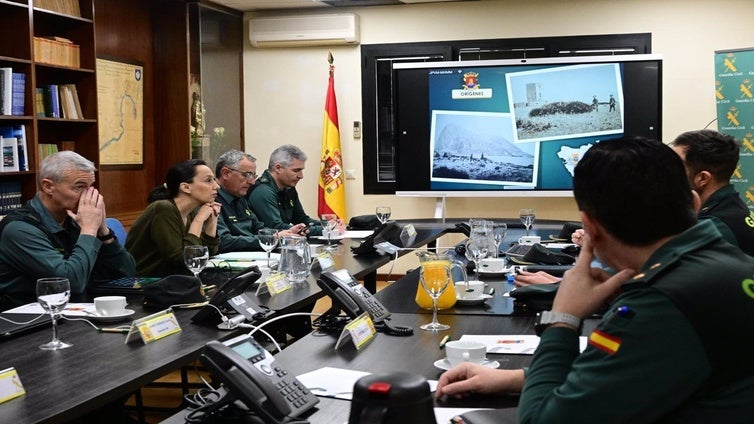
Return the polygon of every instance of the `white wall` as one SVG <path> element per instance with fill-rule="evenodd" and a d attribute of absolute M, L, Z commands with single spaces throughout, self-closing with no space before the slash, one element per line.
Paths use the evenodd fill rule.
<path fill-rule="evenodd" d="M 713 56 L 715 50 L 754 47 L 753 3 L 749 0 L 690 1 L 686 0 L 626 0 L 616 1 L 594 0 L 490 0 L 478 2 L 443 3 L 372 7 L 337 10 L 357 13 L 361 20 L 361 43 L 367 44 L 464 39 L 504 38 L 651 32 L 653 52 L 664 56 L 663 135 L 666 142 L 681 132 L 702 127 L 715 118 Z M 352 138 L 352 121 L 361 121 L 361 80 L 360 49 L 356 47 L 326 47 L 253 49 L 245 37 L 243 58 L 246 150 L 259 158 L 261 168 L 265 167 L 271 151 L 283 143 L 294 143 L 309 154 L 304 180 L 299 183 L 299 193 L 309 215 L 316 215 L 317 183 L 323 114 L 328 72 L 327 52 L 332 50 L 336 67 L 335 77 L 344 167 L 357 170 L 357 180 L 347 180 L 347 208 L 349 216 L 372 213 L 377 204 L 392 205 L 394 218 L 431 217 L 434 211 L 434 200 L 363 194 L 361 166 L 363 150 L 361 141 Z M 571 198 L 518 198 L 470 199 L 448 198 L 448 217 L 514 217 L 521 206 L 537 208 L 537 218 L 578 219 L 575 203 Z M 335 13 L 332 9 L 322 11 L 310 9 L 300 14 Z"/>

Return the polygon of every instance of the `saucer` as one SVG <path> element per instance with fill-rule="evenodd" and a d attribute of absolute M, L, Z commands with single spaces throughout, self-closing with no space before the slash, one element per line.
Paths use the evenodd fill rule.
<path fill-rule="evenodd" d="M 340 234 L 338 235 L 332 235 L 330 239 L 331 241 L 335 241 L 345 239 L 345 234 Z M 323 235 L 313 237 L 312 238 L 324 241 L 328 241 L 328 237 Z"/>
<path fill-rule="evenodd" d="M 448 370 L 452 368 L 452 367 L 448 361 L 447 358 L 443 358 L 434 362 L 434 366 L 440 369 L 444 370 Z M 498 361 L 486 359 L 482 365 L 489 368 L 497 368 L 501 365 Z"/>
<path fill-rule="evenodd" d="M 130 309 L 125 309 L 124 313 L 116 315 L 106 316 L 99 315 L 96 310 L 92 310 L 86 309 L 86 318 L 93 320 L 93 321 L 110 322 L 125 320 L 126 319 L 135 313 L 135 311 Z"/>
<path fill-rule="evenodd" d="M 483 304 L 487 299 L 491 299 L 493 296 L 488 294 L 482 294 L 481 296 L 474 298 L 465 298 L 457 297 L 457 302 L 455 302 L 459 305 L 472 305 Z"/>

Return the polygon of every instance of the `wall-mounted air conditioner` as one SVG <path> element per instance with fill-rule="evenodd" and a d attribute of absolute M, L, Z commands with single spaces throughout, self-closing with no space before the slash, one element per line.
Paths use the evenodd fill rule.
<path fill-rule="evenodd" d="M 296 16 L 266 17 L 253 18 L 249 20 L 249 38 L 253 47 L 283 47 L 306 46 L 343 45 L 357 45 L 360 40 L 359 24 L 358 15 L 350 14 L 339 14 Z"/>

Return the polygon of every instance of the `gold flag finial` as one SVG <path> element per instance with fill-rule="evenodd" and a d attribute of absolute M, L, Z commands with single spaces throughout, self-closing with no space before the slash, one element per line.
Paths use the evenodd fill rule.
<path fill-rule="evenodd" d="M 329 71 L 329 75 L 332 77 L 334 74 L 334 64 L 333 66 L 334 59 L 332 54 L 329 50 L 328 55 Z"/>

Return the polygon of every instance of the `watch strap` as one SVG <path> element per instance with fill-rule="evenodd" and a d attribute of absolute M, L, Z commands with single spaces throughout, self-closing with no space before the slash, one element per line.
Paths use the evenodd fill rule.
<path fill-rule="evenodd" d="M 101 236 L 97 236 L 97 238 L 101 241 L 107 241 L 116 238 L 114 231 L 108 227 L 109 232 L 105 235 Z"/>
<path fill-rule="evenodd" d="M 549 326 L 556 323 L 563 323 L 581 330 L 582 320 L 574 315 L 560 312 L 544 311 L 539 314 L 539 315 L 535 329 L 536 334 L 539 335 Z"/>

